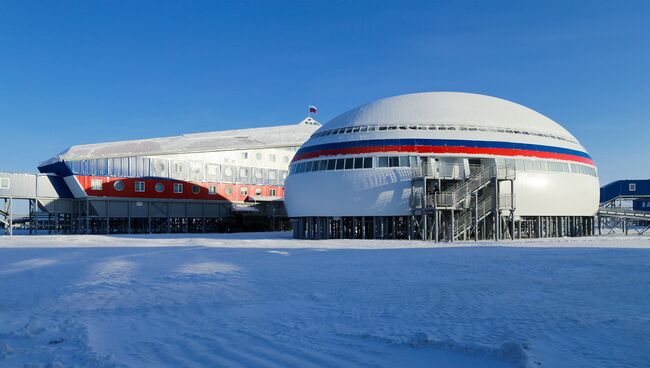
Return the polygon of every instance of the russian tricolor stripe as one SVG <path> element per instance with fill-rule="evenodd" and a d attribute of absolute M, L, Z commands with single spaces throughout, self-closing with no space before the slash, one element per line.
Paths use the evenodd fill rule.
<path fill-rule="evenodd" d="M 332 143 L 310 146 L 301 148 L 294 157 L 293 162 L 324 156 L 389 152 L 432 154 L 462 154 L 508 156 L 521 156 L 548 159 L 554 159 L 577 162 L 594 165 L 592 158 L 585 152 L 559 147 L 531 144 L 509 142 L 489 141 L 459 140 L 435 139 L 378 139 L 374 140 L 353 141 Z"/>

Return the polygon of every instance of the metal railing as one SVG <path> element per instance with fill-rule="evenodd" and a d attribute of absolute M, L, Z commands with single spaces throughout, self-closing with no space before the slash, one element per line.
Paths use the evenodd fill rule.
<path fill-rule="evenodd" d="M 459 180 L 466 179 L 471 176 L 474 171 L 480 169 L 481 165 L 469 165 L 469 171 L 461 164 L 440 164 L 433 162 L 422 162 L 421 164 L 411 167 L 412 171 L 413 177 L 418 178 L 426 177 L 436 179 Z"/>
<path fill-rule="evenodd" d="M 434 206 L 439 207 L 452 208 L 458 205 L 476 190 L 488 183 L 491 179 L 495 177 L 497 171 L 495 166 L 480 166 L 474 167 L 474 171 L 470 171 L 471 175 L 463 181 L 457 183 L 450 188 L 444 191 L 435 193 Z"/>
<path fill-rule="evenodd" d="M 635 219 L 646 220 L 650 219 L 650 211 L 634 210 L 634 209 L 619 207 L 600 207 L 597 214 L 602 217 L 617 217 Z"/>
<path fill-rule="evenodd" d="M 493 211 L 494 205 L 494 196 L 491 195 L 481 199 L 476 205 L 469 208 L 465 211 L 462 215 L 455 219 L 455 236 L 459 235 L 464 232 L 470 230 L 474 223 L 474 218 L 477 221 L 481 221 L 484 217 L 488 215 Z"/>
<path fill-rule="evenodd" d="M 464 170 L 460 181 L 444 191 L 440 191 L 433 194 L 426 195 L 423 202 L 422 199 L 423 194 L 421 191 L 417 193 L 413 192 L 412 203 L 412 208 L 422 208 L 422 205 L 427 208 L 435 207 L 438 208 L 456 208 L 464 202 L 469 204 L 469 197 L 474 192 L 487 184 L 494 178 L 509 180 L 515 179 L 516 173 L 516 169 L 515 165 L 503 165 L 493 166 L 470 165 L 469 174 Z M 463 167 L 458 165 L 433 165 L 427 161 L 418 166 L 413 167 L 415 175 L 426 173 L 430 173 L 436 175 L 446 175 L 452 173 L 458 180 L 459 176 L 459 170 Z M 507 209 L 512 207 L 510 198 L 504 197 L 503 205 L 509 207 L 501 207 L 501 209 Z M 436 166 L 437 170 L 433 169 Z"/>

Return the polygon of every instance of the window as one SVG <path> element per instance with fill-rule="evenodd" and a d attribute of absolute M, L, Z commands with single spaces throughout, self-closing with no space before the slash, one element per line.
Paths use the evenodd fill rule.
<path fill-rule="evenodd" d="M 322 160 L 320 161 L 319 162 L 319 166 L 318 170 L 321 171 L 322 171 L 326 170 L 327 166 L 327 160 Z"/>
<path fill-rule="evenodd" d="M 346 159 L 345 160 L 345 169 L 352 169 L 354 165 L 354 159 L 352 158 L 348 158 Z"/>
<path fill-rule="evenodd" d="M 248 194 L 248 187 L 242 186 L 244 187 L 240 187 L 240 194 L 243 196 L 247 196 Z"/>
<path fill-rule="evenodd" d="M 363 168 L 363 158 L 359 157 L 358 157 L 354 159 L 354 169 L 359 169 Z"/>
<path fill-rule="evenodd" d="M 10 179 L 8 178 L 0 178 L 0 189 L 10 189 Z"/>
<path fill-rule="evenodd" d="M 410 166 L 413 167 L 417 166 L 418 162 L 418 157 L 416 156 L 409 156 Z"/>
<path fill-rule="evenodd" d="M 256 153 L 256 160 L 262 160 L 262 154 L 260 153 Z"/>
<path fill-rule="evenodd" d="M 249 174 L 248 168 L 240 168 L 239 174 L 240 178 L 247 178 Z"/>
<path fill-rule="evenodd" d="M 233 190 L 231 186 L 226 186 L 225 191 L 226 195 L 230 195 L 229 196 L 233 194 Z"/>
<path fill-rule="evenodd" d="M 269 188 L 269 195 L 272 196 L 276 196 L 276 190 L 275 188 L 271 188 L 270 190 Z"/>
<path fill-rule="evenodd" d="M 388 157 L 378 157 L 378 163 L 377 167 L 388 167 Z"/>
<path fill-rule="evenodd" d="M 116 180 L 114 184 L 113 185 L 114 189 L 117 191 L 121 191 L 123 190 L 125 186 L 123 182 L 119 180 L 117 182 Z"/>
<path fill-rule="evenodd" d="M 632 192 L 636 191 L 636 183 L 629 183 L 629 191 Z"/>
<path fill-rule="evenodd" d="M 184 167 L 183 163 L 174 163 L 174 172 L 177 173 L 183 173 L 184 171 Z"/>
<path fill-rule="evenodd" d="M 275 162 L 276 160 L 276 155 L 274 154 L 269 154 L 269 159 L 271 162 Z"/>
<path fill-rule="evenodd" d="M 392 167 L 399 167 L 399 157 L 397 156 L 392 156 L 394 157 L 389 157 L 389 166 Z"/>
<path fill-rule="evenodd" d="M 156 192 L 161 193 L 164 191 L 164 187 L 165 188 L 163 183 L 156 183 L 154 188 Z"/>
<path fill-rule="evenodd" d="M 335 170 L 336 162 L 336 160 L 335 159 L 331 159 L 327 161 L 327 170 Z"/>
<path fill-rule="evenodd" d="M 399 166 L 402 167 L 409 167 L 409 157 L 407 156 L 400 156 L 399 159 Z"/>
<path fill-rule="evenodd" d="M 217 194 L 217 187 L 214 185 L 210 185 L 208 189 L 208 193 L 209 195 L 213 195 Z"/>
<path fill-rule="evenodd" d="M 195 195 L 200 193 L 201 187 L 198 185 L 193 185 L 192 188 L 192 193 L 195 194 Z"/>
<path fill-rule="evenodd" d="M 103 189 L 103 184 L 101 179 L 92 179 L 91 182 L 91 190 L 95 190 L 98 191 Z"/>
<path fill-rule="evenodd" d="M 260 196 L 262 193 L 262 189 L 260 188 L 256 188 L 255 190 L 255 194 L 258 196 Z"/>
<path fill-rule="evenodd" d="M 173 188 L 174 193 L 183 193 L 183 184 L 181 183 L 174 183 Z"/>
<path fill-rule="evenodd" d="M 367 157 L 363 159 L 363 168 L 365 169 L 372 168 L 372 164 L 373 158 L 371 157 Z"/>
<path fill-rule="evenodd" d="M 135 192 L 144 192 L 145 190 L 145 182 L 141 181 L 136 181 L 135 184 Z"/>
<path fill-rule="evenodd" d="M 345 159 L 337 159 L 336 162 L 336 170 L 340 170 L 344 169 L 344 167 Z"/>
<path fill-rule="evenodd" d="M 248 159 L 248 152 L 242 152 L 241 154 L 241 158 L 245 160 Z"/>
<path fill-rule="evenodd" d="M 288 156 L 284 156 L 283 158 L 283 162 L 286 163 L 290 162 L 289 161 L 289 157 Z"/>
<path fill-rule="evenodd" d="M 218 166 L 214 165 L 207 165 L 207 169 L 208 175 L 213 176 L 219 175 L 218 174 Z"/>

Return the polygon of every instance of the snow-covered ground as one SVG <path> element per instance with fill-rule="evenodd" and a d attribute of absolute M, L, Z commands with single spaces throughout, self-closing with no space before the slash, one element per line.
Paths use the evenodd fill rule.
<path fill-rule="evenodd" d="M 610 237 L 493 243 L 460 243 L 441 245 L 401 241 L 297 241 L 282 233 L 185 236 L 44 236 L 0 237 L 0 367 L 124 367 L 358 367 L 647 367 L 650 361 L 650 237 Z"/>

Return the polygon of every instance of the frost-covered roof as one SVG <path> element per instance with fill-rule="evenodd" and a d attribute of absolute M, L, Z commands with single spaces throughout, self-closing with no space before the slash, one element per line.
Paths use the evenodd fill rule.
<path fill-rule="evenodd" d="M 297 147 L 303 144 L 321 125 L 313 118 L 309 117 L 297 124 L 280 126 L 197 133 L 169 137 L 90 144 L 73 146 L 45 162 L 40 166 L 64 160 L 79 160 L 103 158 L 186 153 L 254 149 L 289 147 Z"/>

